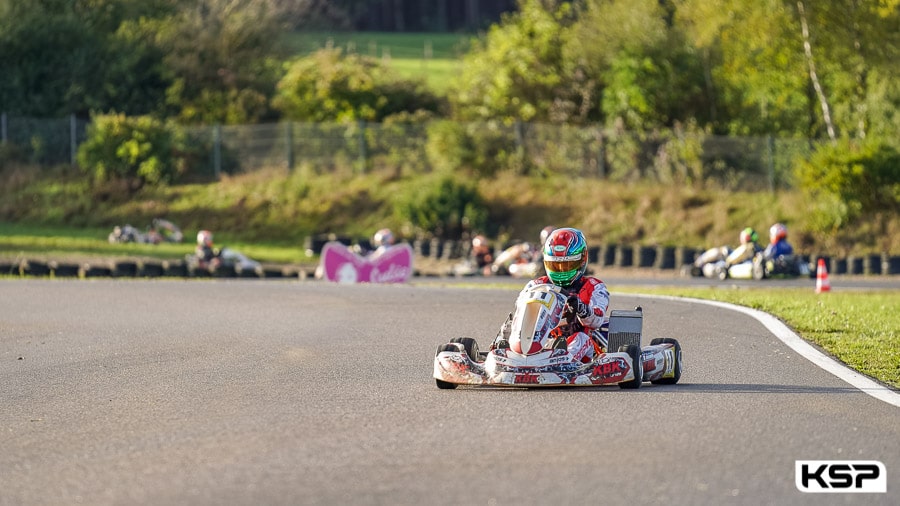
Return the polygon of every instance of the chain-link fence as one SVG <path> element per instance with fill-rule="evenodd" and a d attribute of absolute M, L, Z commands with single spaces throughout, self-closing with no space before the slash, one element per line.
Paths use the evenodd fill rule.
<path fill-rule="evenodd" d="M 792 168 L 798 159 L 806 159 L 814 149 L 814 142 L 802 139 L 718 136 L 676 131 L 634 133 L 597 127 L 495 122 L 465 123 L 437 120 L 419 123 L 314 123 L 288 122 L 254 125 L 185 127 L 208 156 L 200 157 L 201 163 L 190 168 L 190 176 L 212 178 L 266 168 L 307 169 L 317 173 L 391 171 L 399 175 L 428 173 L 436 169 L 466 168 L 486 177 L 505 170 L 536 175 L 558 175 L 626 181 L 649 180 L 667 184 L 712 182 L 726 189 L 770 190 L 792 188 Z M 2 113 L 0 117 L 0 140 L 23 160 L 42 167 L 76 162 L 75 153 L 86 137 L 87 121 L 76 119 L 41 119 L 12 117 Z"/>

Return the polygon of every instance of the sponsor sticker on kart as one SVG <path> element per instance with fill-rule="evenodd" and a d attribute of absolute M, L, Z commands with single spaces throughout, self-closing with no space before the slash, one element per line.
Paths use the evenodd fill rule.
<path fill-rule="evenodd" d="M 625 359 L 620 357 L 617 357 L 608 361 L 604 361 L 596 365 L 593 369 L 590 376 L 592 381 L 606 380 L 619 377 L 624 377 L 627 373 L 628 369 L 628 365 Z"/>

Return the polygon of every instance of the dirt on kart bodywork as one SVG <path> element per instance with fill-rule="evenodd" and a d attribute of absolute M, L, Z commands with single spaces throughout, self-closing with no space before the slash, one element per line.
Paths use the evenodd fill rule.
<path fill-rule="evenodd" d="M 675 339 L 654 339 L 649 346 L 640 347 L 643 310 L 613 310 L 610 317 L 607 349 L 613 351 L 597 354 L 587 363 L 576 361 L 566 349 L 555 347 L 551 331 L 561 323 L 571 322 L 571 311 L 567 312 L 566 295 L 562 290 L 552 285 L 541 285 L 519 295 L 512 321 L 509 341 L 511 346 L 496 346 L 496 341 L 488 352 L 480 352 L 476 340 L 468 337 L 456 338 L 445 344 L 439 346 L 434 361 L 434 377 L 439 388 L 455 388 L 459 385 L 484 385 L 530 387 L 551 386 L 592 386 L 617 384 L 623 388 L 639 388 L 644 381 L 662 384 L 675 384 L 681 377 L 681 347 Z"/>

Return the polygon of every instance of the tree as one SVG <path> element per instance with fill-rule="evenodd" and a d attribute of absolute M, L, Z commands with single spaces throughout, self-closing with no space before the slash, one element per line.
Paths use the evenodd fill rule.
<path fill-rule="evenodd" d="M 598 82 L 602 91 L 600 106 L 603 118 L 609 123 L 615 122 L 628 128 L 637 130 L 669 127 L 676 123 L 696 119 L 703 125 L 712 119 L 706 104 L 711 95 L 704 84 L 704 70 L 702 61 L 673 21 L 674 5 L 656 0 L 589 0 L 574 26 L 567 57 L 586 69 L 590 79 Z"/>
<path fill-rule="evenodd" d="M 707 89 L 711 90 L 716 110 L 715 131 L 740 135 L 762 135 L 813 136 L 821 125 L 812 114 L 808 82 L 799 36 L 793 27 L 791 10 L 786 7 L 783 0 L 762 0 L 758 2 L 748 2 L 741 0 L 685 0 L 679 3 L 676 20 L 690 42 L 703 56 L 706 69 Z"/>
<path fill-rule="evenodd" d="M 464 58 L 463 71 L 454 83 L 449 97 L 456 117 L 467 120 L 482 119 L 499 119 L 509 122 L 518 120 L 530 122 L 579 123 L 595 116 L 596 86 L 584 72 L 564 56 L 570 35 L 568 29 L 575 20 L 575 12 L 571 3 L 535 0 L 521 0 L 519 12 L 506 15 L 500 24 L 492 26 L 484 38 L 474 42 L 473 47 Z"/>
<path fill-rule="evenodd" d="M 897 0 L 839 0 L 815 3 L 793 0 L 762 0 L 755 2 L 740 0 L 681 0 L 675 17 L 695 45 L 712 58 L 710 77 L 718 92 L 723 111 L 722 126 L 729 132 L 741 134 L 771 134 L 835 138 L 845 135 L 863 138 L 873 121 L 888 120 L 877 127 L 880 131 L 891 128 L 892 120 L 881 115 L 881 108 L 893 106 L 893 88 L 887 82 L 898 77 L 897 61 L 900 57 L 900 12 Z"/>
<path fill-rule="evenodd" d="M 280 61 L 285 53 L 281 35 L 285 29 L 271 8 L 269 0 L 183 0 L 177 15 L 158 21 L 158 43 L 165 53 L 164 62 L 174 83 L 167 91 L 168 105 L 182 121 L 194 123 L 246 123 L 271 118 L 273 114 L 269 102 L 281 73 Z"/>
<path fill-rule="evenodd" d="M 840 0 L 811 3 L 798 0 L 795 5 L 801 31 L 804 35 L 804 50 L 826 123 L 831 120 L 831 111 L 828 106 L 833 105 L 835 118 L 828 131 L 829 137 L 833 141 L 840 135 L 862 139 L 866 137 L 871 120 L 870 109 L 870 96 L 873 77 L 895 79 L 900 76 L 896 62 L 900 59 L 900 3 L 895 0 Z M 824 75 L 814 77 L 817 63 L 825 61 Z"/>
<path fill-rule="evenodd" d="M 822 206 L 817 210 L 821 231 L 832 234 L 862 221 L 871 221 L 878 224 L 878 231 L 882 237 L 887 236 L 887 223 L 900 212 L 900 149 L 883 141 L 871 139 L 845 139 L 823 146 L 809 160 L 798 165 L 797 176 L 803 187 Z"/>
<path fill-rule="evenodd" d="M 36 0 L 29 2 L 0 0 L 0 76 L 0 109 L 18 114 L 45 117 L 56 117 L 74 113 L 85 116 L 92 110 L 118 110 L 136 114 L 149 112 L 161 99 L 165 85 L 158 62 L 161 56 L 142 40 L 116 35 L 122 23 L 165 8 L 165 0 L 134 2 L 123 0 Z"/>

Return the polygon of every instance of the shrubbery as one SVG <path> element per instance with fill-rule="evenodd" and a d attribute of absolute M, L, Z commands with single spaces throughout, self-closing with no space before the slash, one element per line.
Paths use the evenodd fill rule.
<path fill-rule="evenodd" d="M 884 222 L 889 216 L 900 214 L 900 151 L 895 147 L 881 140 L 845 140 L 835 144 L 824 145 L 806 162 L 799 164 L 796 175 L 801 187 L 812 195 L 819 204 L 817 211 L 819 224 L 823 231 L 835 231 L 859 220 L 869 218 Z"/>
<path fill-rule="evenodd" d="M 191 149 L 188 137 L 183 130 L 173 125 L 148 116 L 128 117 L 121 115 L 102 115 L 94 117 L 85 142 L 78 148 L 77 159 L 81 168 L 92 175 L 95 181 L 125 180 L 131 190 L 135 190 L 147 184 L 172 183 L 187 170 L 191 156 Z"/>
<path fill-rule="evenodd" d="M 287 119 L 298 121 L 339 122 L 360 120 L 380 122 L 391 115 L 402 113 L 411 113 L 421 110 L 436 112 L 440 106 L 440 100 L 426 89 L 422 83 L 397 78 L 390 69 L 374 59 L 354 54 L 346 54 L 334 49 L 323 49 L 307 57 L 298 59 L 289 66 L 286 74 L 278 84 L 278 94 L 274 101 L 275 105 Z"/>
<path fill-rule="evenodd" d="M 405 195 L 400 197 L 395 205 L 395 213 L 399 219 L 410 224 L 415 230 L 417 234 L 445 239 L 458 239 L 467 231 L 483 231 L 488 221 L 488 213 L 487 208 L 475 185 L 462 182 L 448 175 L 439 175 L 424 180 Z"/>

